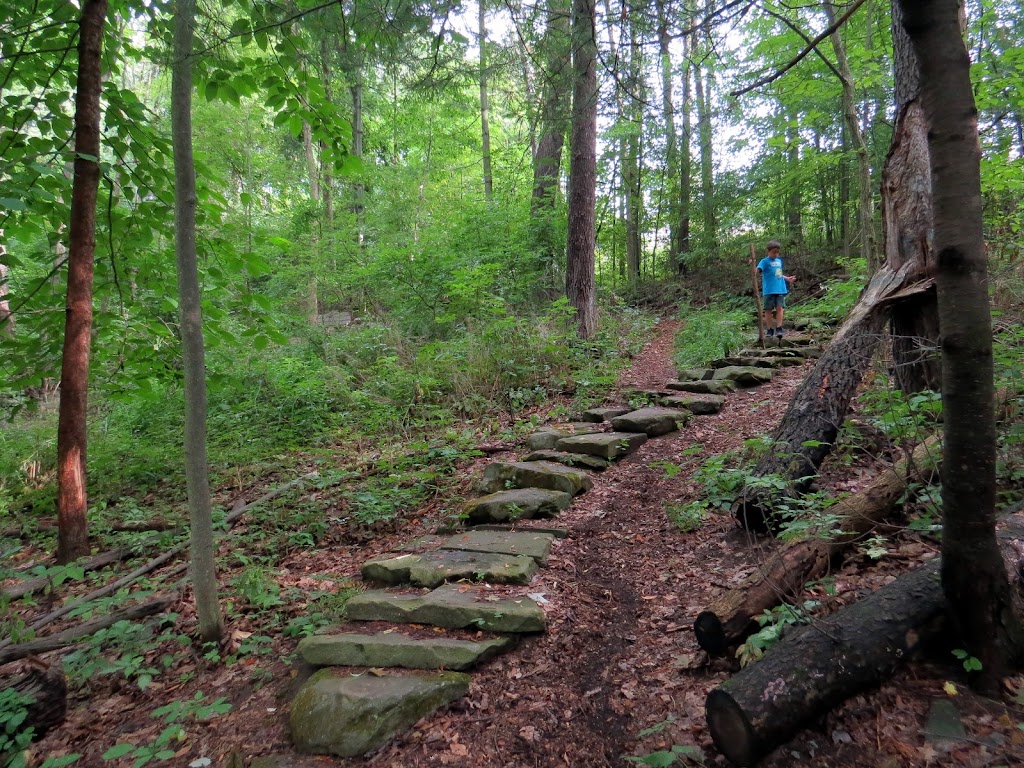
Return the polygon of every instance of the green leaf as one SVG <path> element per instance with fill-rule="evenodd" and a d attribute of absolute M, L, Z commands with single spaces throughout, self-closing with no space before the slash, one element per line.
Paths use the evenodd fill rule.
<path fill-rule="evenodd" d="M 120 743 L 109 749 L 102 755 L 102 759 L 106 761 L 117 759 L 122 757 L 131 753 L 136 749 L 135 745 L 124 743 Z"/>
<path fill-rule="evenodd" d="M 27 210 L 28 206 L 24 201 L 12 198 L 2 197 L 0 200 L 0 208 L 10 210 L 16 210 L 20 211 Z"/>

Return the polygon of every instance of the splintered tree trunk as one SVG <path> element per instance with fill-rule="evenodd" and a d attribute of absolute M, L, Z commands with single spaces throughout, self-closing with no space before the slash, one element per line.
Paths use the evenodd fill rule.
<path fill-rule="evenodd" d="M 825 713 L 855 693 L 878 685 L 917 647 L 921 639 L 935 633 L 929 626 L 941 620 L 943 609 L 937 562 L 898 580 L 843 610 L 789 635 L 759 661 L 747 667 L 707 695 L 706 714 L 710 733 L 717 748 L 736 766 L 749 766 L 796 734 L 811 719 Z"/>
<path fill-rule="evenodd" d="M 107 0 L 84 0 L 80 17 L 78 51 L 79 55 L 75 121 L 75 154 L 72 192 L 65 329 L 62 363 L 57 445 L 57 502 L 58 524 L 57 561 L 65 564 L 88 553 L 86 466 L 88 385 L 92 319 L 93 266 L 95 249 L 96 208 L 99 185 L 101 64 L 103 32 L 107 7 Z"/>
<path fill-rule="evenodd" d="M 970 62 L 961 34 L 959 0 L 932 0 L 928 2 L 901 1 L 904 25 L 918 55 L 931 156 L 936 251 L 938 255 L 937 293 L 941 320 L 943 414 L 945 435 L 942 480 L 943 501 L 942 582 L 953 629 L 983 666 L 973 682 L 988 693 L 997 692 L 1012 652 L 1022 642 L 1020 615 L 1016 614 L 995 535 L 996 460 L 992 336 L 986 261 L 984 252 L 977 114 L 969 72 Z"/>
<path fill-rule="evenodd" d="M 928 143 L 928 126 L 920 98 L 921 86 L 915 52 L 901 22 L 901 10 L 898 2 L 892 2 L 895 74 L 896 124 L 891 146 L 882 173 L 882 204 L 886 265 L 891 269 L 899 269 L 908 264 L 913 265 L 911 279 L 920 282 L 933 280 L 935 271 L 935 258 L 930 240 L 932 228 L 931 165 Z M 939 326 L 934 284 L 928 289 L 892 306 L 891 311 L 892 345 L 895 381 L 901 392 L 908 393 L 940 387 L 940 363 L 937 343 Z"/>
<path fill-rule="evenodd" d="M 595 235 L 597 88 L 595 23 L 595 0 L 573 0 L 573 34 L 575 45 L 574 70 L 575 79 L 572 128 L 568 226 L 566 294 L 570 304 L 576 309 L 579 337 L 590 339 L 596 331 L 597 315 L 595 296 Z"/>
<path fill-rule="evenodd" d="M 793 395 L 786 413 L 773 436 L 773 442 L 756 466 L 753 474 L 759 477 L 777 475 L 789 484 L 789 494 L 799 494 L 806 489 L 833 445 L 857 388 L 877 348 L 886 316 L 886 302 L 911 294 L 916 288 L 903 288 L 912 265 L 907 265 L 896 273 L 885 267 L 875 274 L 855 307 L 813 369 Z M 776 519 L 771 510 L 774 499 L 770 494 L 748 494 L 737 501 L 733 511 L 745 528 L 761 532 L 778 529 L 782 521 Z"/>
<path fill-rule="evenodd" d="M 842 500 L 828 510 L 828 514 L 837 516 L 837 522 L 830 527 L 840 532 L 827 539 L 815 538 L 804 539 L 784 545 L 739 586 L 724 593 L 695 619 L 694 630 L 699 646 L 710 654 L 720 654 L 742 641 L 757 628 L 757 616 L 800 593 L 806 583 L 825 576 L 833 564 L 890 514 L 910 483 L 926 479 L 933 473 L 938 457 L 938 437 L 933 437 L 920 444 L 909 458 L 886 470 L 865 489 Z"/>
<path fill-rule="evenodd" d="M 184 430 L 185 468 L 190 524 L 191 575 L 195 594 L 200 636 L 207 641 L 219 640 L 224 630 L 217 597 L 217 585 L 206 445 L 206 421 L 207 411 L 204 348 L 200 292 L 196 251 L 195 211 L 197 202 L 192 142 L 191 113 L 193 31 L 196 0 L 177 0 L 175 13 L 174 60 L 172 75 L 172 133 L 175 173 L 175 247 L 177 262 L 181 332 L 185 380 L 185 423 Z"/>

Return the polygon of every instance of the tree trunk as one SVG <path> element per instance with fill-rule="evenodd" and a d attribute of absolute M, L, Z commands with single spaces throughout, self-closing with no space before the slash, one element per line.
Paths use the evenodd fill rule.
<path fill-rule="evenodd" d="M 1008 580 L 995 537 L 996 455 L 991 314 L 984 247 L 977 114 L 969 73 L 970 63 L 961 33 L 959 0 L 933 0 L 913 3 L 901 0 L 903 23 L 918 56 L 931 159 L 934 218 L 934 251 L 938 254 L 937 295 L 941 326 L 944 447 L 942 479 L 943 510 L 942 583 L 953 630 L 983 666 L 973 682 L 988 694 L 997 693 L 1014 645 L 1022 640 L 1020 617 L 1015 614 Z"/>
<path fill-rule="evenodd" d="M 673 100 L 673 92 L 674 84 L 669 32 L 664 0 L 656 0 L 657 22 L 662 88 L 662 108 L 666 139 L 665 160 L 666 195 L 668 206 L 669 239 L 666 257 L 668 275 L 680 273 L 680 218 L 678 141 Z"/>
<path fill-rule="evenodd" d="M 486 5 L 485 0 L 478 0 L 479 83 L 482 144 L 483 178 L 485 197 L 489 202 L 493 195 L 493 186 L 491 166 L 490 133 L 488 105 L 488 92 L 486 50 Z"/>
<path fill-rule="evenodd" d="M 562 154 L 567 124 L 571 64 L 570 57 L 570 12 L 564 0 L 549 0 L 547 4 L 547 22 L 544 37 L 544 47 L 547 57 L 545 75 L 543 79 L 540 134 L 533 160 L 534 177 L 531 204 L 531 216 L 542 269 L 547 269 L 556 259 L 556 235 L 553 216 L 558 196 Z"/>
<path fill-rule="evenodd" d="M 201 303 L 196 252 L 196 194 L 191 121 L 193 36 L 195 0 L 177 0 L 174 25 L 174 59 L 172 69 L 172 136 L 175 172 L 175 240 L 185 384 L 185 419 L 184 430 L 185 468 L 190 524 L 191 575 L 195 594 L 200 636 L 206 641 L 218 641 L 224 632 L 217 596 L 217 582 L 206 447 L 206 422 L 207 408 Z"/>
<path fill-rule="evenodd" d="M 66 563 L 88 553 L 86 464 L 88 391 L 92 314 L 92 299 L 97 195 L 99 182 L 101 65 L 103 34 L 107 5 L 106 0 L 84 0 L 80 17 L 78 49 L 79 59 L 76 97 L 74 178 L 72 190 L 65 329 L 62 363 L 57 446 L 57 501 L 58 523 L 57 562 Z"/>
<path fill-rule="evenodd" d="M 33 728 L 33 741 L 38 741 L 51 730 L 64 722 L 67 708 L 67 684 L 61 663 L 45 665 L 40 660 L 27 673 L 12 679 L 4 680 L 0 679 L 0 689 L 15 690 L 18 694 L 33 699 L 26 707 L 26 715 L 17 730 Z"/>
<path fill-rule="evenodd" d="M 801 180 L 797 177 L 790 180 L 790 189 L 786 199 L 786 223 L 790 250 L 796 253 L 804 251 L 803 239 L 802 220 L 803 197 Z M 800 168 L 800 150 L 799 117 L 796 113 L 789 113 L 787 120 L 786 136 L 788 144 L 788 158 L 790 170 Z"/>
<path fill-rule="evenodd" d="M 685 274 L 686 270 L 685 256 L 691 249 L 690 234 L 692 187 L 692 158 L 691 143 L 692 123 L 691 119 L 692 101 L 691 79 L 690 74 L 693 67 L 688 58 L 690 36 L 683 38 L 685 56 L 683 66 L 683 95 L 681 108 L 682 116 L 682 132 L 680 144 L 680 180 L 679 203 L 680 212 L 679 237 L 680 272 Z"/>
<path fill-rule="evenodd" d="M 900 20 L 901 14 L 898 2 L 893 2 L 893 44 L 895 67 L 896 126 L 882 175 L 883 195 L 883 226 L 886 263 L 891 269 L 900 269 L 906 264 L 913 264 L 912 280 L 919 281 L 933 278 L 935 270 L 933 251 L 930 241 L 932 226 L 931 174 L 926 121 L 920 101 L 920 84 L 914 51 Z M 940 363 L 938 351 L 938 316 L 934 287 L 928 291 L 914 296 L 911 300 L 894 305 L 891 311 L 891 326 L 896 384 L 903 393 L 909 393 L 927 389 L 938 390 L 940 386 Z"/>
<path fill-rule="evenodd" d="M 792 632 L 755 664 L 751 664 L 707 695 L 706 714 L 710 733 L 717 748 L 736 766 L 749 766 L 794 736 L 810 720 L 826 712 L 849 697 L 886 679 L 906 656 L 916 650 L 923 638 L 933 636 L 942 616 L 942 596 L 937 563 L 933 563 L 886 586 L 871 595 L 807 627 Z"/>
<path fill-rule="evenodd" d="M 938 438 L 933 437 L 918 446 L 911 457 L 884 471 L 865 489 L 840 501 L 828 510 L 828 515 L 839 518 L 830 528 L 840 531 L 827 539 L 817 538 L 802 539 L 782 546 L 739 586 L 724 593 L 696 618 L 694 629 L 698 643 L 707 653 L 718 654 L 743 641 L 756 627 L 756 620 L 762 613 L 800 593 L 806 583 L 826 575 L 833 564 L 890 514 L 910 483 L 925 480 L 931 475 L 937 462 Z"/>
<path fill-rule="evenodd" d="M 8 295 L 8 277 L 9 273 L 6 265 L 0 260 L 0 335 L 4 335 L 13 337 L 15 332 L 15 320 L 13 315 L 10 310 Z M 0 243 L 0 259 L 6 255 L 6 248 Z M 0 238 L 4 232 L 0 229 Z"/>
<path fill-rule="evenodd" d="M 904 288 L 913 264 L 907 264 L 900 272 L 893 272 L 887 266 L 875 273 L 857 304 L 813 369 L 794 394 L 783 418 L 773 436 L 773 444 L 757 464 L 753 474 L 758 477 L 777 475 L 789 485 L 788 495 L 796 495 L 805 490 L 834 443 L 851 401 L 879 343 L 888 303 L 896 299 L 904 300 L 916 290 L 925 290 L 924 286 Z M 748 529 L 758 531 L 778 530 L 782 523 L 771 510 L 776 497 L 758 492 L 741 498 L 733 508 L 737 518 Z"/>
<path fill-rule="evenodd" d="M 702 243 L 706 251 L 712 255 L 717 255 L 717 221 L 714 196 L 712 127 L 710 111 L 710 93 L 706 92 L 701 65 L 693 65 L 693 71 L 698 127 L 698 137 L 700 152 L 703 226 Z"/>
<path fill-rule="evenodd" d="M 624 97 L 629 107 L 622 110 L 621 116 L 627 131 L 622 158 L 624 196 L 625 200 L 626 256 L 627 279 L 630 286 L 635 286 L 640 277 L 641 263 L 641 220 L 643 206 L 641 192 L 641 165 L 640 148 L 643 129 L 642 100 L 640 90 L 641 50 L 636 26 L 631 20 L 628 25 L 629 43 L 629 58 Z M 624 9 L 626 17 L 631 15 L 627 5 Z M 626 21 L 621 32 L 626 33 Z"/>
<path fill-rule="evenodd" d="M 870 266 L 872 272 L 879 266 L 880 258 L 875 241 L 874 228 L 874 205 L 871 182 L 870 158 L 867 146 L 860 128 L 859 117 L 857 113 L 853 80 L 840 30 L 838 28 L 830 37 L 842 83 L 842 105 L 846 131 L 846 135 L 850 137 L 857 157 L 859 194 L 858 199 L 858 220 L 861 255 Z M 835 7 L 830 0 L 826 0 L 824 7 L 829 25 L 834 25 L 836 18 Z"/>
<path fill-rule="evenodd" d="M 595 9 L 594 0 L 573 0 L 573 36 L 575 44 L 573 117 L 570 147 L 571 155 L 568 227 L 566 293 L 569 303 L 577 310 L 578 335 L 583 339 L 590 339 L 596 331 L 597 315 L 595 296 L 595 212 L 596 190 L 596 136 L 598 91 L 596 69 Z"/>

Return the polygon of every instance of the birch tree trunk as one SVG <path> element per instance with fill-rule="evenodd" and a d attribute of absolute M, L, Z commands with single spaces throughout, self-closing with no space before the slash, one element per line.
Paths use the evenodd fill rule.
<path fill-rule="evenodd" d="M 75 119 L 75 152 L 70 225 L 65 330 L 63 349 L 57 444 L 57 493 L 58 537 L 56 557 L 59 563 L 66 563 L 89 553 L 86 472 L 88 386 L 92 319 L 92 300 L 95 245 L 96 210 L 99 184 L 101 67 L 103 33 L 107 8 L 107 0 L 85 0 L 81 10 L 78 46 L 78 72 Z"/>
<path fill-rule="evenodd" d="M 206 641 L 218 641 L 224 632 L 217 596 L 217 583 L 206 446 L 206 418 L 207 412 L 204 347 L 200 293 L 196 252 L 196 188 L 191 125 L 193 28 L 195 13 L 195 0 L 177 0 L 174 24 L 174 58 L 172 66 L 172 136 L 175 172 L 175 246 L 178 278 L 179 304 L 185 383 L 185 421 L 184 428 L 185 468 L 190 524 L 190 568 L 195 595 L 200 636 Z"/>

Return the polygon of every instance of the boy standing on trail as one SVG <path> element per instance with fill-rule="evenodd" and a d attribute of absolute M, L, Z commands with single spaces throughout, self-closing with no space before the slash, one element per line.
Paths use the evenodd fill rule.
<path fill-rule="evenodd" d="M 781 246 L 777 240 L 770 240 L 766 247 L 767 255 L 758 264 L 756 268 L 761 275 L 764 316 L 764 323 L 767 328 L 767 337 L 783 337 L 783 320 L 785 304 L 785 297 L 788 292 L 788 286 L 795 280 L 795 276 L 787 276 L 783 274 L 783 263 L 780 256 Z M 773 312 L 775 316 L 774 325 L 771 319 Z"/>

